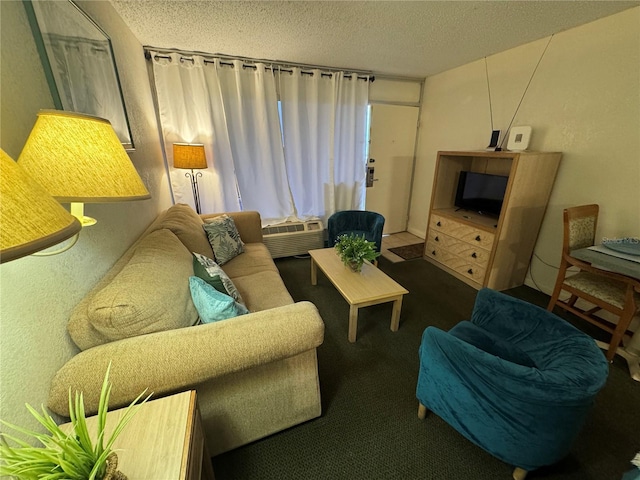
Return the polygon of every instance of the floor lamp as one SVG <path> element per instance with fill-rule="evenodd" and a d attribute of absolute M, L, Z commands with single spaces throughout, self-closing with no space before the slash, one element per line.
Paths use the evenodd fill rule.
<path fill-rule="evenodd" d="M 191 180 L 191 184 L 194 200 L 196 212 L 200 215 L 201 211 L 197 178 L 202 176 L 202 172 L 195 172 L 193 170 L 206 169 L 207 167 L 204 144 L 173 143 L 173 154 L 174 168 L 191 170 L 184 175 Z"/>

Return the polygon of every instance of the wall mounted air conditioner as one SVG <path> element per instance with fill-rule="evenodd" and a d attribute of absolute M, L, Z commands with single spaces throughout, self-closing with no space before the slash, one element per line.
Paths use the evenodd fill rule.
<path fill-rule="evenodd" d="M 308 221 L 306 222 L 287 222 L 282 224 L 264 227 L 262 230 L 263 234 L 263 240 L 271 254 L 272 258 L 278 258 L 290 256 L 307 254 L 309 250 L 324 248 L 324 229 L 321 221 Z"/>

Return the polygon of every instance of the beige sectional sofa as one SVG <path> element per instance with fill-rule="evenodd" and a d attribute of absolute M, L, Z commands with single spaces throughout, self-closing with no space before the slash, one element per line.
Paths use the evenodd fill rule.
<path fill-rule="evenodd" d="M 316 350 L 324 339 L 324 325 L 314 305 L 308 302 L 293 302 L 262 239 L 260 219 L 258 212 L 231 213 L 246 250 L 222 267 L 235 284 L 251 313 L 215 323 L 197 325 L 198 315 L 191 300 L 188 279 L 193 274 L 192 251 L 214 258 L 202 222 L 215 215 L 198 216 L 189 206 L 177 204 L 161 214 L 74 310 L 68 325 L 69 334 L 81 351 L 59 370 L 52 382 L 48 407 L 62 416 L 68 416 L 68 389 L 84 391 L 86 410 L 96 412 L 103 377 L 110 361 L 113 387 L 110 404 L 113 408 L 127 404 L 146 388 L 157 397 L 189 389 L 196 389 L 210 453 L 216 455 L 318 416 L 321 412 Z"/>

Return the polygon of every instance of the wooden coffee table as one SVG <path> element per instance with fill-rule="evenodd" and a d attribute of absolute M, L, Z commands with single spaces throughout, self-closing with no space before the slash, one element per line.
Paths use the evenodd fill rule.
<path fill-rule="evenodd" d="M 321 270 L 350 305 L 348 339 L 352 343 L 356 342 L 358 311 L 359 308 L 394 301 L 390 329 L 394 332 L 398 330 L 403 295 L 409 293 L 407 290 L 370 263 L 366 262 L 362 267 L 361 272 L 353 272 L 341 262 L 334 248 L 310 250 L 311 260 L 311 285 L 317 285 L 317 267 Z"/>

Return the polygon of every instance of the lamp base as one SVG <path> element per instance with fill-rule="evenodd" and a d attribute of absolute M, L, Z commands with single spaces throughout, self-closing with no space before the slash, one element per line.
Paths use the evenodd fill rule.
<path fill-rule="evenodd" d="M 201 212 L 200 202 L 199 195 L 199 191 L 197 177 L 202 177 L 202 172 L 194 172 L 194 169 L 191 169 L 191 173 L 187 172 L 186 171 L 185 176 L 191 180 L 192 192 L 193 194 L 196 213 L 200 214 Z"/>
<path fill-rule="evenodd" d="M 84 215 L 84 204 L 80 203 L 72 202 L 70 205 L 70 213 L 79 220 L 83 228 L 94 225 L 98 222 L 96 219 Z"/>
<path fill-rule="evenodd" d="M 94 225 L 97 223 L 97 220 L 91 217 L 86 216 L 82 216 L 82 217 L 77 219 L 81 222 L 82 227 L 86 227 Z"/>

